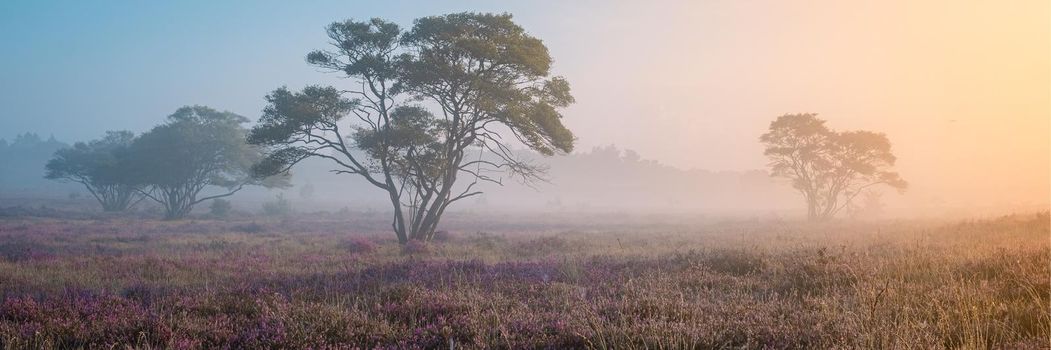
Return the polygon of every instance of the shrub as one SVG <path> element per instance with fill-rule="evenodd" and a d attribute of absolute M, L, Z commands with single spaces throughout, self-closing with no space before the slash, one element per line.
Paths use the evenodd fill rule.
<path fill-rule="evenodd" d="M 731 250 L 718 250 L 710 252 L 703 257 L 703 263 L 715 271 L 732 275 L 741 276 L 760 272 L 765 265 L 761 256 L 756 253 L 740 249 L 733 249 Z"/>
<path fill-rule="evenodd" d="M 424 255 L 429 253 L 430 251 L 429 247 L 426 242 L 418 240 L 411 240 L 402 246 L 402 253 L 409 255 Z"/>
<path fill-rule="evenodd" d="M 449 231 L 442 230 L 434 232 L 433 239 L 440 242 L 451 242 L 457 239 L 459 237 Z"/>
<path fill-rule="evenodd" d="M 546 236 L 537 238 L 517 244 L 516 253 L 522 256 L 540 256 L 565 251 L 569 245 L 565 239 L 555 236 Z"/>
<path fill-rule="evenodd" d="M 826 293 L 835 288 L 848 287 L 855 284 L 857 277 L 844 262 L 840 252 L 836 252 L 824 247 L 811 251 L 803 251 L 785 255 L 779 259 L 784 267 L 777 273 L 777 279 L 772 281 L 773 285 L 784 291 L 788 291 L 804 295 L 818 295 Z"/>
<path fill-rule="evenodd" d="M 228 216 L 232 208 L 232 203 L 229 201 L 221 199 L 214 199 L 209 207 L 211 215 L 218 218 L 224 218 Z"/>
<path fill-rule="evenodd" d="M 234 231 L 248 233 L 260 233 L 266 231 L 266 227 L 262 225 L 255 222 L 250 222 L 250 223 L 234 225 L 231 229 Z"/>
<path fill-rule="evenodd" d="M 12 262 L 31 261 L 45 259 L 54 255 L 52 251 L 45 246 L 35 244 L 25 241 L 12 241 L 0 243 L 0 261 L 6 260 Z"/>
<path fill-rule="evenodd" d="M 366 238 L 362 237 L 355 237 L 341 243 L 341 247 L 351 253 L 360 254 L 369 254 L 375 252 L 378 248 L 377 244 L 370 240 Z"/>
<path fill-rule="evenodd" d="M 485 232 L 477 232 L 470 240 L 476 247 L 488 250 L 494 249 L 506 243 L 506 239 L 502 236 L 492 234 Z"/>
<path fill-rule="evenodd" d="M 265 202 L 262 206 L 263 210 L 263 214 L 269 216 L 287 216 L 292 214 L 293 210 L 291 204 L 288 200 L 284 198 L 283 194 L 278 194 L 274 201 L 270 202 Z"/>

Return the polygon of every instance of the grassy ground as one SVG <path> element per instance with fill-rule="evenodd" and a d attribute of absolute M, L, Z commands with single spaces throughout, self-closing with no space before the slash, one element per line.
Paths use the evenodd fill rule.
<path fill-rule="evenodd" d="M 817 225 L 778 222 L 674 223 L 663 221 L 566 226 L 540 220 L 507 224 L 452 217 L 439 242 L 400 247 L 381 226 L 318 218 L 310 219 L 159 222 L 130 219 L 0 219 L 0 348 L 204 348 L 447 348 L 1015 348 L 1047 348 L 1051 337 L 1049 215 L 1045 213 L 959 223 L 832 223 Z"/>

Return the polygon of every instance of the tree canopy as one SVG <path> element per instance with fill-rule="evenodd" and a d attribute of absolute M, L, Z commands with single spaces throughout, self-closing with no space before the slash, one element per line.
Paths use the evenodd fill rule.
<path fill-rule="evenodd" d="M 896 161 L 889 139 L 884 134 L 867 131 L 854 131 L 836 132 L 827 127 L 824 120 L 818 119 L 816 114 L 786 114 L 771 122 L 768 132 L 759 137 L 765 148 L 764 154 L 769 158 L 772 175 L 790 179 L 792 186 L 804 196 L 808 207 L 808 218 L 815 220 L 828 219 L 851 203 L 852 199 L 865 190 L 877 185 L 884 185 L 903 191 L 908 185 L 897 173 L 891 170 Z"/>
<path fill-rule="evenodd" d="M 54 156 L 46 165 L 46 178 L 81 183 L 100 204 L 104 211 L 111 212 L 124 211 L 142 198 L 136 188 L 142 183 L 133 174 L 129 149 L 136 136 L 130 131 L 109 131 L 104 138 L 85 143 L 80 141 L 69 148 L 61 149 L 55 152 Z"/>
<path fill-rule="evenodd" d="M 187 215 L 197 203 L 232 195 L 247 185 L 284 186 L 285 182 L 278 178 L 258 178 L 252 176 L 251 167 L 263 157 L 258 148 L 245 142 L 246 129 L 241 125 L 249 121 L 245 117 L 229 112 L 221 112 L 205 106 L 187 106 L 179 109 L 167 118 L 167 122 L 154 128 L 140 136 L 133 144 L 132 155 L 135 166 L 135 174 L 142 182 L 141 193 L 164 206 L 166 219 L 176 219 Z M 222 189 L 219 193 L 201 196 L 202 191 L 209 187 Z"/>
<path fill-rule="evenodd" d="M 279 174 L 309 156 L 331 160 L 335 172 L 356 175 L 388 193 L 394 212 L 392 226 L 400 241 L 431 238 L 446 208 L 456 201 L 482 193 L 474 186 L 480 182 L 501 183 L 504 175 L 526 181 L 539 179 L 544 169 L 516 156 L 511 147 L 518 143 L 545 155 L 572 152 L 574 136 L 562 123 L 560 110 L 573 102 L 566 79 L 550 75 L 551 58 L 542 41 L 528 34 L 506 14 L 461 13 L 420 18 L 404 33 L 398 25 L 381 19 L 335 22 L 326 28 L 332 47 L 307 54 L 308 63 L 349 78 L 351 86 L 346 90 L 315 85 L 296 92 L 281 87 L 267 96 L 268 105 L 249 137 L 250 143 L 267 146 L 267 157 L 254 168 L 261 175 Z M 456 186 L 459 175 L 472 179 L 465 185 Z"/>

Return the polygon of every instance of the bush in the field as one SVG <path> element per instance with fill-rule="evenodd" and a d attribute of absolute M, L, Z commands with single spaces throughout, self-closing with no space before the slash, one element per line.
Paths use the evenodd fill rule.
<path fill-rule="evenodd" d="M 411 240 L 402 246 L 402 253 L 408 255 L 425 255 L 429 253 L 431 249 L 427 243 L 423 241 L 419 240 Z"/>
<path fill-rule="evenodd" d="M 261 224 L 257 223 L 253 221 L 253 222 L 238 224 L 231 227 L 232 231 L 247 233 L 261 233 L 267 231 L 267 227 Z"/>
<path fill-rule="evenodd" d="M 294 213 L 290 200 L 289 202 L 282 194 L 279 194 L 273 201 L 266 202 L 262 204 L 263 214 L 269 216 L 286 217 Z"/>
<path fill-rule="evenodd" d="M 433 240 L 444 243 L 451 242 L 458 239 L 458 235 L 455 234 L 447 230 L 439 230 L 434 233 Z"/>
<path fill-rule="evenodd" d="M 342 242 L 340 245 L 342 248 L 351 253 L 360 254 L 369 254 L 374 252 L 378 249 L 378 245 L 371 240 L 364 237 L 355 237 Z"/>
<path fill-rule="evenodd" d="M 221 199 L 216 199 L 212 201 L 209 207 L 211 215 L 218 218 L 226 218 L 232 210 L 232 204 L 230 201 Z"/>

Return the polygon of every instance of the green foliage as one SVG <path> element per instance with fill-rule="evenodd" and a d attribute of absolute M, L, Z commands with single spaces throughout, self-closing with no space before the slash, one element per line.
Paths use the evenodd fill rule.
<path fill-rule="evenodd" d="M 245 132 L 241 124 L 247 122 L 247 118 L 228 112 L 219 112 L 204 106 L 182 107 L 168 118 L 168 122 L 154 128 L 141 136 L 135 144 L 135 160 L 140 165 L 138 174 L 151 185 L 159 187 L 176 187 L 191 183 L 198 185 L 212 185 L 224 187 L 231 187 L 243 182 L 247 175 L 246 169 L 258 159 L 258 152 L 243 142 Z"/>
<path fill-rule="evenodd" d="M 285 198 L 283 194 L 278 194 L 274 201 L 266 202 L 262 204 L 263 212 L 265 215 L 272 216 L 287 216 L 293 214 L 293 209 L 291 203 Z"/>
<path fill-rule="evenodd" d="M 544 44 L 513 22 L 510 14 L 459 13 L 417 19 L 411 29 L 403 33 L 399 26 L 378 18 L 363 22 L 350 20 L 333 23 L 326 28 L 333 47 L 308 53 L 307 62 L 328 71 L 342 74 L 353 82 L 350 90 L 310 85 L 297 93 L 282 87 L 267 95 L 268 106 L 248 137 L 249 143 L 266 147 L 266 156 L 253 167 L 255 174 L 267 176 L 283 173 L 299 162 L 310 157 L 329 159 L 335 167 L 334 172 L 357 175 L 388 193 L 394 212 L 394 229 L 400 241 L 431 238 L 446 208 L 453 202 L 482 193 L 473 187 L 480 182 L 501 183 L 503 174 L 525 181 L 540 179 L 544 169 L 517 157 L 510 147 L 516 142 L 547 156 L 572 151 L 575 137 L 562 123 L 560 110 L 573 102 L 567 80 L 550 74 L 551 58 Z M 474 178 L 468 185 L 454 188 L 460 175 Z"/>
<path fill-rule="evenodd" d="M 450 131 L 464 131 L 484 120 L 507 126 L 517 138 L 531 148 L 545 155 L 572 151 L 574 136 L 561 124 L 561 115 L 556 109 L 566 107 L 575 101 L 569 92 L 569 83 L 562 77 L 548 77 L 551 61 L 547 48 L 539 39 L 531 36 L 514 23 L 510 14 L 459 13 L 417 19 L 413 28 L 402 37 L 402 44 L 409 48 L 409 53 L 399 56 L 399 65 L 402 70 L 402 80 L 407 90 L 419 96 L 434 100 L 447 112 L 453 114 Z M 484 134 L 475 136 L 484 140 Z M 465 105 L 458 101 L 469 101 Z"/>
<path fill-rule="evenodd" d="M 47 179 L 76 182 L 82 184 L 101 205 L 105 212 L 125 211 L 141 197 L 136 189 L 141 183 L 139 179 L 133 175 L 133 163 L 130 158 L 129 148 L 136 138 L 130 131 L 109 131 L 104 138 L 85 143 L 79 142 L 68 148 L 61 149 L 55 152 L 54 157 L 45 165 Z"/>
<path fill-rule="evenodd" d="M 232 204 L 230 201 L 222 199 L 213 199 L 209 207 L 210 214 L 216 217 L 220 218 L 224 218 L 228 217 L 232 209 Z"/>
<path fill-rule="evenodd" d="M 396 64 L 391 58 L 398 48 L 398 41 L 401 34 L 401 28 L 396 24 L 378 18 L 374 18 L 366 22 L 358 22 L 351 20 L 333 23 L 328 26 L 326 31 L 333 44 L 335 51 L 316 50 L 307 55 L 307 61 L 313 65 L 330 68 L 352 77 L 372 77 L 379 81 L 395 80 L 398 74 Z"/>
<path fill-rule="evenodd" d="M 890 170 L 897 161 L 891 150 L 891 143 L 884 134 L 867 131 L 854 131 L 836 132 L 827 127 L 824 120 L 818 119 L 815 114 L 786 114 L 770 123 L 769 131 L 761 136 L 760 140 L 766 148 L 764 154 L 771 160 L 770 165 L 772 175 L 791 179 L 793 187 L 802 193 L 808 204 L 808 217 L 813 220 L 828 219 L 850 204 L 852 199 L 865 190 L 876 185 L 886 185 L 903 192 L 908 185 L 897 173 Z"/>
<path fill-rule="evenodd" d="M 132 147 L 135 166 L 135 175 L 146 184 L 148 197 L 165 206 L 166 219 L 176 219 L 187 215 L 197 203 L 234 194 L 246 185 L 286 186 L 286 179 L 253 177 L 250 170 L 262 157 L 260 149 L 245 142 L 246 132 L 242 125 L 249 119 L 230 112 L 222 112 L 203 106 L 182 107 L 168 118 L 166 123 L 155 127 L 138 138 Z M 200 197 L 201 192 L 210 186 L 225 189 L 223 193 Z"/>

